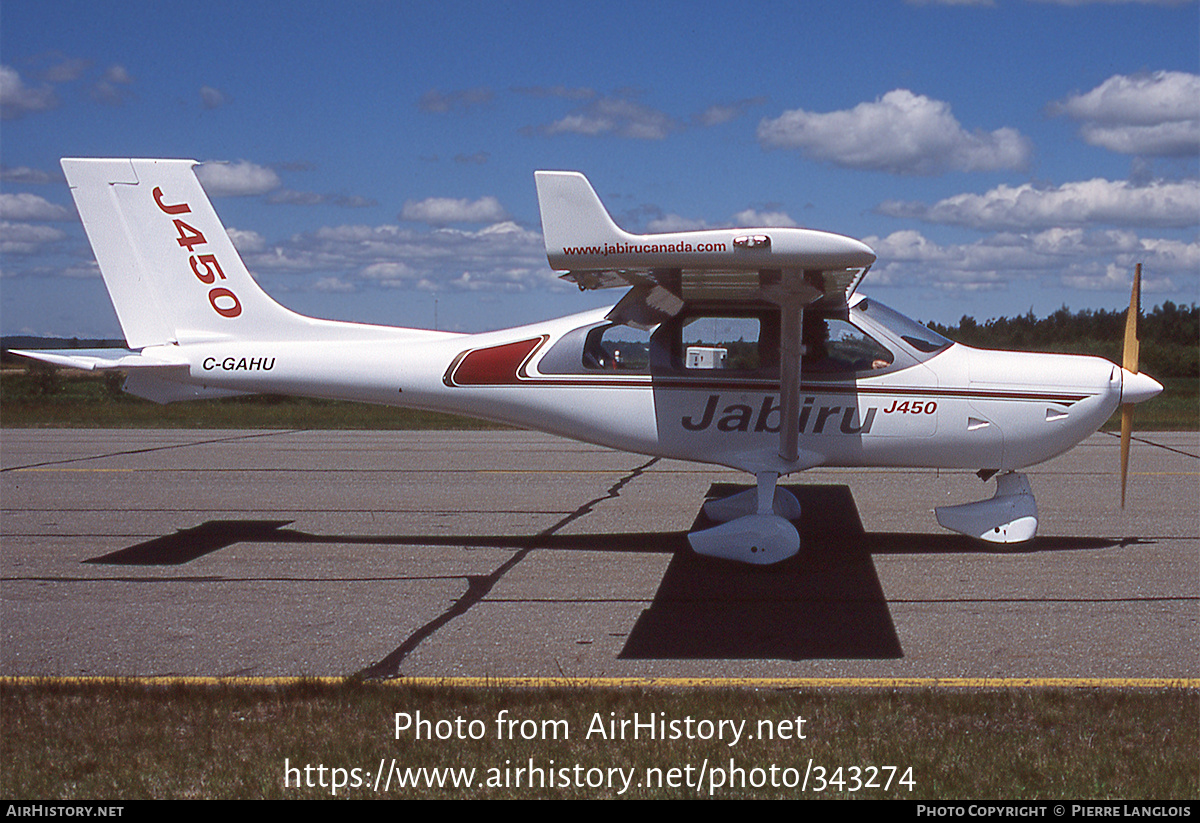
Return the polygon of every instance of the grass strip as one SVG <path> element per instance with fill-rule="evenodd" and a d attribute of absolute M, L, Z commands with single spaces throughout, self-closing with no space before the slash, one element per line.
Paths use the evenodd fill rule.
<path fill-rule="evenodd" d="M 743 689 L 466 688 L 398 683 L 302 680 L 265 685 L 9 679 L 0 682 L 0 794 L 10 799 L 267 798 L 677 798 L 1126 799 L 1195 800 L 1200 792 L 1200 693 L 1192 689 L 793 690 Z M 648 740 L 647 725 L 633 740 L 634 719 L 667 732 Z M 717 740 L 720 721 L 746 722 L 735 744 L 730 724 Z M 393 779 L 388 791 L 373 787 L 381 770 Z M 422 784 L 399 787 L 400 778 Z"/>

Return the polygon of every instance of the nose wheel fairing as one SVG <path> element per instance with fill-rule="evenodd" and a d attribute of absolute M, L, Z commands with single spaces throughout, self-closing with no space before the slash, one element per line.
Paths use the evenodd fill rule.
<path fill-rule="evenodd" d="M 1038 521 L 1037 506 L 1027 476 L 1016 471 L 998 475 L 996 492 L 992 498 L 973 503 L 935 508 L 937 522 L 945 528 L 975 538 L 994 543 L 1019 543 L 1031 540 L 1036 536 Z"/>

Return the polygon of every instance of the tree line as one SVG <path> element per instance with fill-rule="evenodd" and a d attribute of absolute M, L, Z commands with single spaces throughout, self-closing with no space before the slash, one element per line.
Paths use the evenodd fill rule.
<path fill-rule="evenodd" d="M 1064 306 L 1047 317 L 1039 319 L 1031 311 L 1023 316 L 991 319 L 981 323 L 970 316 L 963 316 L 955 327 L 932 322 L 925 324 L 931 329 L 955 341 L 981 348 L 1060 352 L 1097 355 L 1117 363 L 1121 361 L 1127 310 L 1084 310 L 1074 313 Z M 1143 313 L 1139 323 L 1140 369 L 1156 377 L 1200 377 L 1200 311 L 1195 303 L 1185 307 L 1168 301 Z"/>

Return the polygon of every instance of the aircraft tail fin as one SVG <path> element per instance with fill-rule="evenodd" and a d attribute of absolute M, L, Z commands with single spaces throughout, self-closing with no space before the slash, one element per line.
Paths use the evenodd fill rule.
<path fill-rule="evenodd" d="M 85 159 L 63 158 L 61 164 L 129 346 L 134 349 L 158 345 L 239 338 L 268 340 L 293 337 L 314 322 L 275 303 L 251 277 L 193 171 L 195 160 Z"/>
<path fill-rule="evenodd" d="M 632 236 L 617 226 L 586 177 L 579 172 L 559 171 L 536 171 L 535 177 L 547 255 L 553 265 L 566 256 L 601 254 L 605 244 L 629 243 Z"/>

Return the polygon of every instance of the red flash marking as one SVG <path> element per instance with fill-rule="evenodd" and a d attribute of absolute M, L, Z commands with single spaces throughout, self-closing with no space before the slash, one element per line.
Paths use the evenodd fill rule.
<path fill-rule="evenodd" d="M 519 382 L 519 371 L 524 364 L 546 337 L 535 338 L 497 346 L 469 351 L 462 355 L 456 366 L 452 367 L 448 382 L 453 385 L 511 385 Z"/>

